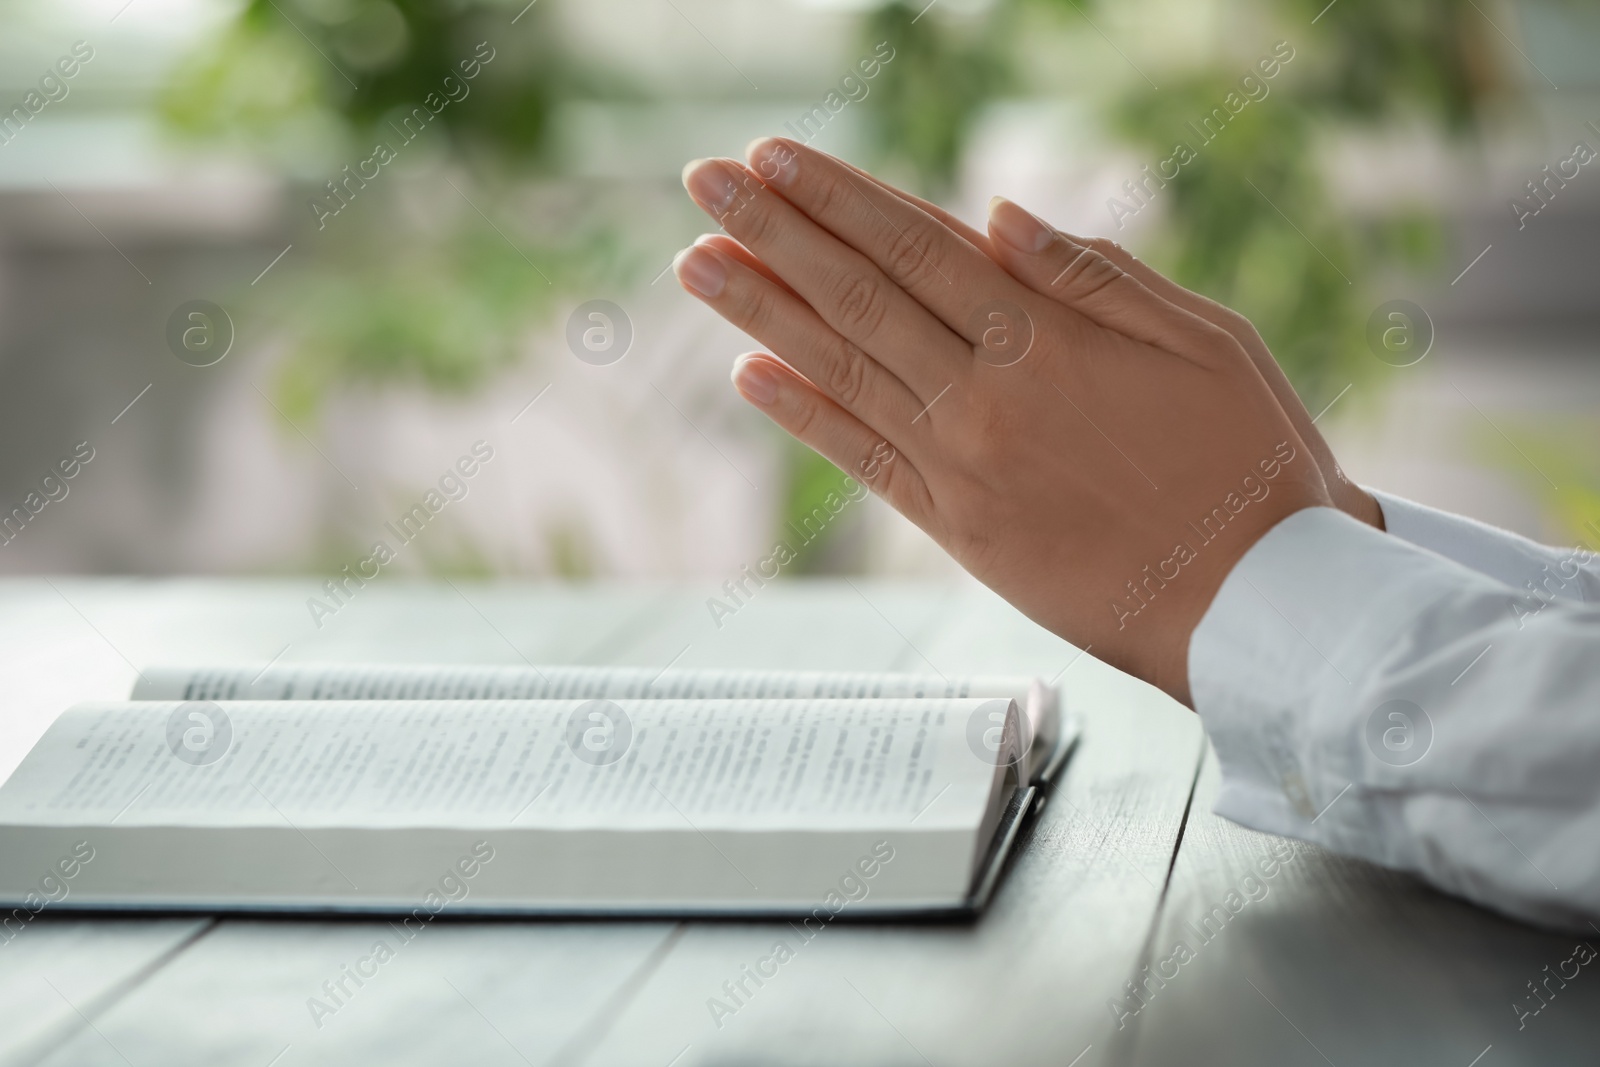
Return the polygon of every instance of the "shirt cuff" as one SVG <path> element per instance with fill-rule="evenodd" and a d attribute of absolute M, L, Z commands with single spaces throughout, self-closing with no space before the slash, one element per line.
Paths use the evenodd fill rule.
<path fill-rule="evenodd" d="M 1575 581 L 1578 570 L 1596 558 L 1585 549 L 1553 549 L 1506 530 L 1374 490 L 1367 489 L 1381 508 L 1387 532 L 1413 545 L 1436 553 L 1466 567 L 1510 586 L 1520 593 L 1584 601 L 1591 599 L 1583 581 Z"/>
<path fill-rule="evenodd" d="M 1469 572 L 1331 508 L 1317 507 L 1292 513 L 1253 545 L 1230 572 L 1191 638 L 1188 661 L 1193 702 L 1218 757 L 1223 779 L 1214 811 L 1232 820 L 1268 832 L 1301 837 L 1352 780 L 1354 768 L 1362 762 L 1359 717 L 1365 681 L 1387 654 L 1406 641 L 1416 613 L 1474 578 Z M 1383 841 L 1380 812 L 1342 811 L 1338 832 Z"/>

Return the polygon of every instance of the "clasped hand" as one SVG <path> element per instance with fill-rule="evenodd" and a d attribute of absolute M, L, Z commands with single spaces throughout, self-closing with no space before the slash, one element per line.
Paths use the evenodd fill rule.
<path fill-rule="evenodd" d="M 1335 504 L 1371 522 L 1377 507 L 1343 476 L 1272 357 L 1245 319 L 1171 283 L 1109 242 L 1084 241 L 1052 228 L 1007 200 L 993 202 L 988 235 L 835 159 L 789 140 L 769 139 L 751 144 L 747 164 L 727 159 L 697 160 L 684 169 L 688 193 L 727 233 L 703 238 L 674 261 L 681 284 L 771 351 L 740 357 L 732 377 L 741 394 L 794 436 L 864 483 L 936 540 L 965 568 L 1041 625 L 1188 703 L 1188 638 L 1233 565 L 1256 540 L 1296 509 Z"/>

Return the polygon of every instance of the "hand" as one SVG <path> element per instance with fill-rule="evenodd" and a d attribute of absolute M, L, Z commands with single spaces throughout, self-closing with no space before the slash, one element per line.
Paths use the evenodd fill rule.
<path fill-rule="evenodd" d="M 1107 238 L 1085 238 L 1061 231 L 1034 217 L 1047 234 L 1047 243 L 1059 238 L 1095 250 L 1128 273 L 1153 293 L 1230 333 L 1243 347 L 1305 443 L 1323 475 L 1335 507 L 1381 530 L 1385 528 L 1381 509 L 1373 497 L 1346 476 L 1291 383 L 1253 325 L 1244 315 L 1173 282 Z M 1019 220 L 1016 241 L 995 230 L 1002 240 L 997 244 L 936 205 L 896 189 L 847 164 L 843 164 L 863 180 L 916 205 L 992 257 L 1026 285 L 1053 299 L 1055 278 L 1040 271 L 1038 253 L 1045 250 L 1033 247 L 1037 230 L 1029 230 L 1025 221 Z M 991 214 L 1000 221 L 1021 209 L 1012 204 L 1004 210 L 991 201 Z"/>
<path fill-rule="evenodd" d="M 674 264 L 682 284 L 780 357 L 748 356 L 735 363 L 734 381 L 742 394 L 790 432 L 865 483 L 937 540 L 967 569 L 1045 627 L 1187 702 L 1188 638 L 1234 563 L 1267 530 L 1300 507 L 1332 505 L 1321 471 L 1244 348 L 1231 333 L 1155 294 L 1114 261 L 1061 235 L 1033 256 L 1054 281 L 1048 298 L 1014 278 L 975 244 L 919 207 L 829 157 L 790 142 L 769 139 L 752 146 L 750 168 L 730 160 L 697 161 L 684 172 L 689 192 L 736 240 L 709 238 L 682 252 Z"/>
<path fill-rule="evenodd" d="M 1335 507 L 1381 530 L 1384 526 L 1382 511 L 1374 498 L 1346 476 L 1297 393 L 1252 323 L 1241 314 L 1173 282 L 1107 238 L 1081 238 L 1055 229 L 1010 201 L 991 202 L 991 228 L 998 240 L 991 245 L 993 257 L 1020 281 L 1044 295 L 1054 296 L 1055 278 L 1045 268 L 1052 245 L 1063 240 L 1076 247 L 1086 247 L 1104 257 L 1142 284 L 1150 293 L 1225 330 L 1240 344 L 1271 390 L 1322 473 Z M 1094 317 L 1092 310 L 1079 308 Z"/>

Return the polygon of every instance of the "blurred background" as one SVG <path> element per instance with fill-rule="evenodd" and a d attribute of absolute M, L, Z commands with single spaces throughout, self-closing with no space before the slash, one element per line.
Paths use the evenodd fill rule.
<path fill-rule="evenodd" d="M 1004 193 L 1074 232 L 1111 235 L 1162 269 L 1252 317 L 1357 479 L 1552 541 L 1599 543 L 1600 472 L 1600 272 L 1600 10 L 1575 0 L 919 0 L 913 5 L 828 0 L 3 0 L 0 4 L 0 507 L 8 516 L 0 572 L 335 574 L 388 545 L 385 571 L 452 576 L 733 577 L 787 540 L 797 551 L 785 573 L 947 574 L 952 564 L 875 498 L 803 524 L 843 476 L 769 427 L 727 384 L 731 359 L 753 346 L 676 286 L 667 264 L 709 224 L 678 186 L 681 165 L 773 132 L 808 140 L 945 204 L 980 227 L 988 197 Z M 427 522 L 397 526 L 435 491 Z M 471 477 L 449 474 L 481 441 Z"/>

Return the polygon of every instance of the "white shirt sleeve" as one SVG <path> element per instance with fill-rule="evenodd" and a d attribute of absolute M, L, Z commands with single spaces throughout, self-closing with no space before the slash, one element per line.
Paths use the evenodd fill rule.
<path fill-rule="evenodd" d="M 1536 613 L 1547 603 L 1560 599 L 1600 604 L 1600 555 L 1583 548 L 1565 549 L 1541 545 L 1520 535 L 1455 514 L 1434 509 L 1389 494 L 1368 489 L 1382 510 L 1387 532 L 1410 543 L 1429 550 L 1504 583 L 1521 592 L 1519 615 Z M 1600 538 L 1600 526 L 1590 523 L 1592 533 Z"/>
<path fill-rule="evenodd" d="M 1189 669 L 1194 701 L 1224 771 L 1216 812 L 1246 826 L 1303 839 L 1418 875 L 1448 892 L 1529 921 L 1589 930 L 1600 909 L 1600 608 L 1550 599 L 1532 613 L 1513 587 L 1328 508 L 1311 508 L 1288 517 L 1253 546 L 1229 575 L 1190 640 Z"/>

